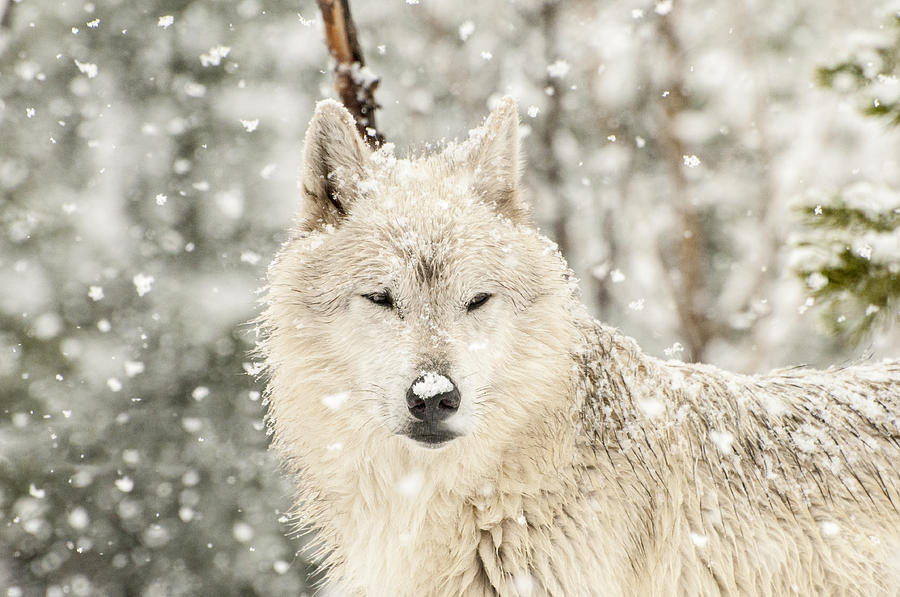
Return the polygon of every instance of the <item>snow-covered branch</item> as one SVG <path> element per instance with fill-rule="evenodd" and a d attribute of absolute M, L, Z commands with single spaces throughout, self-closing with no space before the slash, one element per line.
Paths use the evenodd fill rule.
<path fill-rule="evenodd" d="M 355 26 L 350 11 L 348 0 L 317 0 L 322 14 L 327 44 L 331 55 L 335 61 L 335 88 L 345 106 L 355 118 L 360 135 L 370 145 L 377 147 L 383 142 L 383 137 L 377 130 L 375 120 L 375 110 L 380 107 L 374 99 L 374 92 L 381 80 L 366 67 L 361 48 L 358 41 Z"/>

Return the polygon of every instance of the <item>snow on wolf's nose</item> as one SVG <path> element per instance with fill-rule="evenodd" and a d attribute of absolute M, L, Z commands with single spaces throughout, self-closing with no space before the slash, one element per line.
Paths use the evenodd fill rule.
<path fill-rule="evenodd" d="M 432 372 L 426 372 L 414 381 L 407 393 L 407 404 L 410 414 L 417 419 L 429 423 L 437 423 L 450 417 L 458 410 L 460 402 L 459 392 L 451 379 L 443 375 Z"/>

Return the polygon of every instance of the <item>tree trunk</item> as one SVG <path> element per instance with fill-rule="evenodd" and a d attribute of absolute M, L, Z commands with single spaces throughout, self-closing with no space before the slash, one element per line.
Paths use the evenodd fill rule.
<path fill-rule="evenodd" d="M 663 104 L 663 116 L 660 132 L 660 143 L 664 156 L 670 167 L 673 183 L 673 197 L 680 222 L 680 236 L 677 247 L 677 260 L 680 277 L 679 283 L 674 284 L 675 303 L 683 334 L 687 344 L 689 361 L 701 361 L 711 337 L 709 322 L 704 312 L 702 296 L 705 285 L 703 265 L 703 229 L 697 209 L 690 200 L 689 184 L 683 170 L 687 151 L 675 129 L 675 122 L 679 114 L 686 109 L 686 100 L 681 79 L 684 68 L 682 61 L 684 51 L 671 21 L 671 15 L 663 15 L 659 20 L 659 31 L 669 55 L 672 75 Z M 665 251 L 661 248 L 661 257 L 666 265 Z"/>

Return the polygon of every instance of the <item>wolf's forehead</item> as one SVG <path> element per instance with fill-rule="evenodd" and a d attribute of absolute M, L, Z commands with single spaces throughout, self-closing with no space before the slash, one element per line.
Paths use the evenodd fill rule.
<path fill-rule="evenodd" d="M 392 232 L 388 232 L 383 236 L 384 246 L 394 259 L 394 266 L 414 276 L 417 281 L 424 283 L 433 283 L 447 277 L 447 273 L 461 267 L 465 257 L 462 247 L 466 242 L 450 230 L 436 226 L 428 227 L 418 226 L 402 218 L 395 221 Z"/>
<path fill-rule="evenodd" d="M 459 169 L 440 168 L 429 162 L 392 163 L 389 171 L 374 177 L 354 214 L 359 233 L 376 239 L 380 257 L 390 259 L 393 271 L 410 271 L 417 280 L 428 283 L 447 278 L 448 272 L 463 269 L 476 264 L 501 243 L 504 234 L 503 225 L 497 226 L 496 215 L 474 191 L 471 177 Z"/>
<path fill-rule="evenodd" d="M 411 209 L 407 206 L 401 207 L 372 206 L 372 211 L 356 212 L 352 229 L 352 239 L 345 237 L 346 246 L 354 246 L 360 275 L 384 276 L 388 279 L 405 280 L 431 286 L 441 282 L 451 282 L 463 275 L 484 269 L 488 255 L 497 252 L 490 247 L 490 233 L 485 230 L 486 225 L 469 216 L 451 213 L 449 208 L 443 210 L 432 201 L 418 201 Z"/>

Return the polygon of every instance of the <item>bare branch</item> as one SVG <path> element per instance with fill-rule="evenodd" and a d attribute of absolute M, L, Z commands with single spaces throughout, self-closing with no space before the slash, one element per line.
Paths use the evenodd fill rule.
<path fill-rule="evenodd" d="M 335 88 L 342 102 L 355 118 L 360 135 L 370 145 L 377 148 L 383 143 L 384 138 L 377 130 L 375 120 L 375 110 L 380 107 L 374 99 L 374 92 L 380 82 L 379 78 L 366 68 L 347 0 L 317 0 L 322 14 L 327 44 L 331 55 L 335 61 Z"/>

